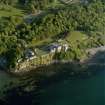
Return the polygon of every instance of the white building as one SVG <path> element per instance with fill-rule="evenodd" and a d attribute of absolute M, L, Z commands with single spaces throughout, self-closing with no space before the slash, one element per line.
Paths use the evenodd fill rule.
<path fill-rule="evenodd" d="M 65 52 L 69 49 L 69 45 L 67 44 L 63 44 L 63 47 Z"/>
<path fill-rule="evenodd" d="M 49 51 L 53 53 L 57 52 L 61 52 L 61 50 L 65 51 L 65 52 L 69 49 L 69 45 L 64 43 L 65 44 L 59 43 L 61 44 L 57 43 L 53 43 L 53 44 L 49 46 Z"/>
<path fill-rule="evenodd" d="M 27 49 L 25 52 L 25 58 L 29 59 L 30 58 L 34 56 L 35 56 L 34 50 L 33 52 L 31 49 Z"/>
<path fill-rule="evenodd" d="M 60 52 L 62 48 L 62 46 L 58 44 L 54 44 L 56 43 L 52 44 L 49 48 L 50 52 L 52 52 L 53 53 L 57 51 L 58 52 Z"/>

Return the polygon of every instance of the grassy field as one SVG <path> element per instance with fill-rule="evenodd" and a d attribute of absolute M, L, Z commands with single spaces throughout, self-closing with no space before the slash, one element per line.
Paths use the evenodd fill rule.
<path fill-rule="evenodd" d="M 55 0 L 55 2 L 49 4 L 46 8 L 54 8 L 64 6 L 64 4 L 58 0 Z"/>
<path fill-rule="evenodd" d="M 78 31 L 72 31 L 74 32 L 70 32 L 68 36 L 67 35 L 66 39 L 70 44 L 70 45 L 75 47 L 75 45 L 76 47 L 79 42 L 82 42 L 88 38 L 87 35 L 82 32 Z"/>
<path fill-rule="evenodd" d="M 50 43 L 54 41 L 50 38 L 47 38 L 43 40 L 38 40 L 40 41 L 33 39 L 32 42 L 28 45 L 31 46 L 42 46 Z"/>
<path fill-rule="evenodd" d="M 0 4 L 0 17 L 4 17 L 15 16 L 20 16 L 21 17 L 25 15 L 23 10 L 15 8 L 16 7 L 6 6 L 8 5 L 3 5 L 1 6 Z"/>

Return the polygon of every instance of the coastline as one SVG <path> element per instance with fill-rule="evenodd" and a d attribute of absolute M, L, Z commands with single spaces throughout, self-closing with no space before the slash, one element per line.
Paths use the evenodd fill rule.
<path fill-rule="evenodd" d="M 95 59 L 92 58 L 97 58 L 98 54 L 105 51 L 105 46 L 100 46 L 100 47 L 88 49 L 86 51 L 86 57 L 84 58 L 81 57 L 79 60 L 62 60 L 64 59 L 60 60 L 53 60 L 53 59 L 49 61 L 47 62 L 49 63 L 43 64 L 38 65 L 40 66 L 36 66 L 36 64 L 31 64 L 32 61 L 28 61 L 30 62 L 30 64 L 27 68 L 27 66 L 23 68 L 20 67 L 20 69 L 18 68 L 13 69 L 9 70 L 11 74 L 12 73 L 17 75 L 18 74 L 24 74 L 25 72 L 29 72 L 35 70 L 37 70 L 39 68 L 50 65 L 55 64 L 63 63 L 62 64 L 68 63 L 83 64 L 88 64 L 89 65 L 93 63 L 95 64 L 95 62 L 96 64 Z M 27 64 L 26 62 L 25 66 Z"/>
<path fill-rule="evenodd" d="M 86 58 L 82 59 L 82 57 L 79 61 L 77 60 L 53 60 L 48 64 L 42 65 L 38 67 L 34 67 L 33 65 L 33 68 L 25 68 L 22 70 L 5 70 L 1 68 L 0 72 L 1 71 L 9 73 L 7 74 L 12 74 L 17 76 L 26 74 L 32 71 L 33 71 L 37 72 L 37 68 L 38 69 L 49 66 L 50 65 L 64 64 L 68 64 L 66 63 L 70 64 L 74 64 L 75 66 L 75 64 L 84 65 L 97 65 L 99 62 L 96 61 L 97 55 L 99 58 L 99 55 L 102 51 L 102 54 L 105 50 L 105 46 L 101 46 L 96 48 L 87 49 L 86 52 L 88 54 Z"/>
<path fill-rule="evenodd" d="M 99 66 L 97 70 L 96 69 L 97 67 L 94 68 L 94 71 L 93 68 L 94 67 L 89 67 L 88 69 L 84 69 L 84 68 L 83 66 L 81 70 L 80 64 L 79 66 L 75 65 L 74 66 L 73 68 L 71 67 L 70 69 L 70 66 L 73 66 L 73 63 L 72 65 L 68 65 L 68 68 L 66 65 L 62 65 L 62 68 L 61 65 L 55 65 L 60 71 L 55 74 L 48 76 L 50 75 L 42 76 L 42 74 L 38 80 L 40 79 L 40 81 L 36 81 L 38 82 L 36 84 L 30 84 L 34 82 L 32 80 L 31 82 L 29 77 L 28 79 L 28 83 L 24 85 L 24 84 L 26 81 L 24 77 L 22 85 L 21 84 L 17 87 L 14 87 L 7 90 L 6 93 L 7 95 L 6 96 L 10 99 L 6 100 L 11 102 L 10 105 L 18 105 L 22 102 L 23 105 L 26 105 L 28 103 L 28 105 L 30 105 L 29 103 L 31 103 L 33 99 L 35 101 L 33 102 L 37 105 L 40 100 L 39 100 L 41 96 L 41 94 L 43 94 L 44 89 L 45 89 L 63 81 L 66 82 L 64 81 L 68 80 L 85 79 L 90 78 L 99 73 L 100 72 L 101 72 L 99 68 Z M 34 74 L 34 70 L 33 73 L 31 72 L 32 77 L 35 82 L 35 78 L 36 78 Z M 49 69 L 54 68 L 54 65 L 47 67 Z M 72 72 L 74 72 L 74 68 L 76 68 L 75 73 Z M 19 91 L 20 95 L 18 97 L 18 93 Z M 31 90 L 31 85 L 32 85 L 33 88 Z M 23 101 L 24 98 L 27 101 Z M 91 72 L 90 68 L 92 69 L 92 70 Z M 30 98 L 28 97 L 30 94 Z M 79 70 L 79 71 L 77 70 L 78 68 Z M 88 72 L 86 71 L 89 70 Z M 14 99 L 13 101 L 11 100 Z"/>
<path fill-rule="evenodd" d="M 14 96 L 14 94 L 17 95 L 19 91 L 19 94 L 20 92 L 23 98 L 25 93 L 26 94 L 25 99 L 29 100 L 28 99 L 27 95 L 29 95 L 29 94 L 37 98 L 39 98 L 39 96 L 43 90 L 45 88 L 55 84 L 61 81 L 69 79 L 83 79 L 92 77 L 92 76 L 97 74 L 98 73 L 102 71 L 100 70 L 104 70 L 105 65 L 104 64 L 102 65 L 87 65 L 87 62 L 71 62 L 67 63 L 69 62 L 64 63 L 60 62 L 60 63 L 53 64 L 37 68 L 38 69 L 34 70 L 31 71 L 18 74 L 13 74 L 11 73 L 12 76 L 17 76 L 15 77 L 20 78 L 18 83 L 14 83 L 12 87 L 11 85 L 10 88 L 8 84 L 7 88 L 8 87 L 5 92 L 5 94 L 8 98 L 9 97 L 8 94 L 11 94 L 11 100 Z M 19 96 L 15 98 L 15 101 L 19 99 L 20 96 Z M 15 91 L 15 92 L 13 95 L 12 93 Z M 12 103 L 11 105 L 13 105 Z M 16 105 L 18 105 L 17 103 Z"/>

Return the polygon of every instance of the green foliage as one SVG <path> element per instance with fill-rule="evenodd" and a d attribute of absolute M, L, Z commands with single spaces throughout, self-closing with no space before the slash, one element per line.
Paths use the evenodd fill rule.
<path fill-rule="evenodd" d="M 17 47 L 15 48 L 13 48 L 9 50 L 8 51 L 6 54 L 8 62 L 8 65 L 7 66 L 11 69 L 16 67 L 16 64 L 19 59 L 23 56 L 23 53 L 21 49 Z M 11 60 L 11 58 L 12 58 L 12 59 Z"/>
<path fill-rule="evenodd" d="M 67 61 L 74 60 L 79 60 L 83 58 L 84 57 L 86 57 L 86 54 L 84 50 L 82 49 L 76 48 L 78 49 L 72 48 L 71 48 L 66 52 L 63 51 L 59 53 L 55 53 L 54 59 L 59 60 L 69 60 Z"/>
<path fill-rule="evenodd" d="M 89 38 L 84 41 L 81 42 L 82 34 L 78 34 L 77 32 L 77 39 L 81 39 L 76 42 L 76 48 L 79 48 L 76 50 L 75 51 L 74 46 L 72 46 L 72 51 L 68 52 L 65 54 L 63 53 L 59 55 L 59 59 L 66 58 L 78 59 L 81 55 L 81 51 L 80 49 L 95 47 L 101 45 L 103 45 L 105 41 L 100 37 L 95 37 L 98 35 L 93 35 L 95 31 L 96 32 L 101 32 L 103 35 L 105 28 L 105 5 L 102 1 L 94 0 L 96 1 L 92 1 L 86 5 L 78 3 L 74 5 L 68 5 L 54 9 L 49 9 L 43 16 L 43 14 L 36 17 L 35 18 L 32 22 L 27 23 L 17 16 L 12 16 L 5 18 L 0 18 L 0 55 L 3 54 L 10 54 L 13 50 L 14 54 L 14 57 L 8 58 L 15 62 L 17 57 L 16 49 L 15 46 L 20 46 L 23 52 L 25 47 L 26 46 L 22 43 L 30 43 L 34 40 L 33 39 L 42 41 L 46 39 L 47 38 L 56 38 L 61 34 L 60 38 L 65 38 L 65 36 L 71 45 L 72 42 L 71 37 L 67 37 L 67 36 L 63 34 L 63 36 L 61 33 L 76 31 L 78 31 L 83 32 L 87 34 Z M 28 9 L 30 8 L 30 12 L 32 10 L 33 14 L 36 10 L 42 10 L 46 8 L 46 6 L 55 1 L 51 0 L 14 0 L 1 0 L 0 3 L 2 3 L 6 5 L 15 5 L 18 3 L 22 5 Z M 75 38 L 75 36 L 73 33 L 74 36 L 71 36 Z M 73 41 L 73 44 L 75 45 Z"/>
<path fill-rule="evenodd" d="M 69 7 L 64 7 L 62 10 L 62 8 L 58 10 L 50 11 L 52 12 L 39 19 L 35 19 L 35 20 L 32 24 L 32 30 L 34 30 L 35 34 L 39 37 L 45 35 L 49 36 L 56 35 L 62 32 L 67 31 L 77 30 L 82 31 L 88 32 L 93 31 L 99 31 L 103 32 L 104 31 L 105 23 L 104 25 L 105 17 L 105 12 L 104 14 L 105 7 L 103 3 L 101 2 L 94 2 L 96 3 L 92 3 L 88 5 L 83 6 L 85 5 L 76 4 Z"/>
<path fill-rule="evenodd" d="M 19 3 L 24 5 L 27 6 L 27 7 L 33 9 L 31 10 L 35 9 L 40 10 L 38 9 L 43 9 L 49 4 L 55 1 L 51 0 L 18 0 Z"/>

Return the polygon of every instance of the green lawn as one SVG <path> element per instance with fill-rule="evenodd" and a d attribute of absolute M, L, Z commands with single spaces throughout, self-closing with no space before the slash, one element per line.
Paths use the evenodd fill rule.
<path fill-rule="evenodd" d="M 87 39 L 88 38 L 87 35 L 82 32 L 78 31 L 72 31 L 74 32 L 70 32 L 68 36 L 67 35 L 66 39 L 71 45 L 72 46 L 77 46 L 78 42 L 81 42 Z"/>
<path fill-rule="evenodd" d="M 12 7 L 11 6 L 3 5 L 1 6 L 0 4 L 0 17 L 4 17 L 13 16 L 24 16 L 24 11 L 23 10 Z"/>
<path fill-rule="evenodd" d="M 49 4 L 46 8 L 51 8 L 54 7 L 52 8 L 61 7 L 65 5 L 61 3 L 61 2 L 57 0 L 54 2 Z"/>
<path fill-rule="evenodd" d="M 43 40 L 37 40 L 33 39 L 29 45 L 30 46 L 42 46 L 50 43 L 54 41 L 50 38 L 47 38 Z"/>

